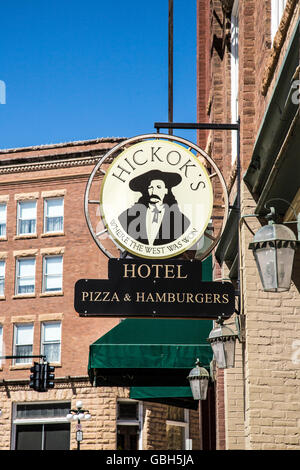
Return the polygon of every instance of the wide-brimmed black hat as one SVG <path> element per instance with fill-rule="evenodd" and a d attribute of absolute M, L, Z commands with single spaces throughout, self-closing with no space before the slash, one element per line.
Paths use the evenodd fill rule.
<path fill-rule="evenodd" d="M 130 189 L 134 191 L 138 191 L 143 193 L 147 188 L 152 180 L 162 180 L 169 189 L 179 184 L 182 180 L 181 174 L 168 172 L 163 172 L 159 170 L 151 170 L 134 178 L 130 181 L 129 185 Z"/>

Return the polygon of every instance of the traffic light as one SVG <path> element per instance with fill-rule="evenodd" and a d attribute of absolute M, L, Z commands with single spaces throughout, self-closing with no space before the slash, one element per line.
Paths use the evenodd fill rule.
<path fill-rule="evenodd" d="M 48 362 L 43 364 L 43 391 L 47 391 L 49 389 L 54 388 L 54 379 L 55 375 L 54 374 L 55 368 L 54 366 L 50 366 Z"/>
<path fill-rule="evenodd" d="M 36 391 L 43 391 L 41 390 L 42 386 L 42 379 L 43 371 L 42 366 L 44 365 L 36 362 L 34 362 L 34 366 L 30 368 L 30 370 L 32 373 L 30 376 L 30 380 L 29 387 Z"/>
<path fill-rule="evenodd" d="M 40 392 L 47 392 L 49 389 L 54 388 L 54 375 L 55 367 L 49 365 L 49 363 L 39 363 L 35 362 L 33 367 L 29 370 L 33 373 L 30 376 L 30 381 L 29 386 L 34 390 Z"/>

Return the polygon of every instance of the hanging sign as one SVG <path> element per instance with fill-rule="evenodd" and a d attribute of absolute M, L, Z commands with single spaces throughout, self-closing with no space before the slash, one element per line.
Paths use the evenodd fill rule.
<path fill-rule="evenodd" d="M 128 252 L 134 255 L 145 258 L 163 258 L 174 257 L 187 250 L 197 242 L 203 234 L 208 225 L 212 213 L 213 203 L 213 195 L 212 186 L 208 173 L 198 158 L 192 152 L 176 143 L 160 139 L 140 142 L 125 149 L 113 162 L 106 173 L 101 190 L 100 201 L 101 213 L 104 223 L 114 240 Z"/>
<path fill-rule="evenodd" d="M 131 256 L 146 259 L 162 259 L 175 258 L 187 251 L 197 252 L 197 259 L 205 259 L 211 252 L 219 241 L 227 219 L 229 206 L 226 186 L 222 174 L 213 160 L 200 147 L 180 137 L 161 134 L 147 134 L 125 140 L 109 150 L 96 165 L 87 183 L 84 208 L 88 227 L 99 248 L 109 257 Z"/>
<path fill-rule="evenodd" d="M 210 282 L 201 282 L 201 262 L 194 261 L 172 260 L 151 261 L 147 260 L 127 260 L 109 259 L 109 279 L 84 279 L 78 280 L 75 286 L 75 297 L 74 302 L 75 310 L 82 316 L 100 316 L 173 318 L 171 317 L 216 319 L 222 314 L 225 318 L 230 317 L 234 311 L 235 305 L 235 294 L 232 283 Z"/>

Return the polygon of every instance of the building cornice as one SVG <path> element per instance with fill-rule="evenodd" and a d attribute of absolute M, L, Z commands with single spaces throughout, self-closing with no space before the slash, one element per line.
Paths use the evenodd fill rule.
<path fill-rule="evenodd" d="M 65 168 L 85 166 L 93 165 L 97 163 L 104 155 L 104 154 L 92 156 L 74 159 L 74 158 L 51 161 L 36 162 L 26 163 L 19 163 L 0 166 L 0 174 L 6 174 L 47 170 Z"/>
<path fill-rule="evenodd" d="M 6 174 L 39 171 L 95 165 L 105 154 L 109 149 L 126 139 L 122 138 L 115 138 L 113 139 L 98 139 L 94 141 L 75 142 L 66 144 L 59 144 L 50 146 L 32 147 L 4 150 L 0 150 L 0 174 Z M 99 148 L 97 144 L 103 144 Z M 60 153 L 60 149 L 65 150 Z M 54 151 L 49 153 L 49 149 Z M 4 156 L 9 157 L 11 158 L 4 158 Z"/>

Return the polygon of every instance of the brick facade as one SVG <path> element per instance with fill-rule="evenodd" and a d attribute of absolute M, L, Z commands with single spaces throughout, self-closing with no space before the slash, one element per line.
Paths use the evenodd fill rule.
<path fill-rule="evenodd" d="M 300 301 L 299 296 L 299 249 L 295 258 L 291 289 L 281 294 L 263 292 L 253 256 L 248 246 L 254 234 L 261 226 L 261 222 L 254 217 L 241 224 L 240 247 L 241 299 L 246 321 L 244 344 L 237 343 L 236 368 L 217 372 L 217 448 L 258 450 L 271 449 L 300 449 L 299 413 L 300 409 L 296 398 L 299 394 L 299 372 L 298 349 Z M 287 0 L 273 45 L 271 41 L 271 0 L 249 0 L 239 2 L 238 10 L 239 24 L 239 113 L 241 125 L 240 151 L 241 161 L 241 216 L 255 213 L 258 195 L 250 192 L 242 179 L 252 158 L 254 146 L 267 109 L 274 92 L 300 13 L 299 0 Z M 209 122 L 231 122 L 230 107 L 231 80 L 230 75 L 230 14 L 226 14 L 222 8 L 223 0 L 210 0 L 210 28 L 209 32 L 211 56 L 211 86 L 207 108 Z M 232 185 L 235 175 L 235 162 L 231 163 L 231 151 L 230 140 L 226 133 L 215 132 L 206 140 L 207 147 L 224 174 L 230 193 L 231 205 L 236 195 L 236 182 Z M 224 262 L 220 276 L 220 268 L 216 265 L 215 278 L 228 278 L 229 267 Z M 199 15 L 206 2 L 199 1 Z M 228 323 L 235 329 L 233 317 Z M 200 81 L 199 90 L 205 88 Z"/>
<path fill-rule="evenodd" d="M 88 409 L 92 416 L 91 420 L 83 423 L 83 434 L 82 449 L 112 450 L 117 448 L 117 400 L 129 397 L 129 388 L 115 387 L 92 387 L 87 376 L 89 345 L 119 323 L 120 318 L 82 318 L 74 311 L 74 285 L 81 277 L 107 279 L 107 258 L 96 245 L 89 232 L 84 215 L 84 194 L 88 179 L 95 165 L 103 154 L 122 139 L 97 139 L 99 140 L 0 151 L 0 202 L 7 203 L 7 234 L 0 238 L 0 258 L 6 261 L 4 295 L 0 297 L 0 324 L 3 330 L 3 355 L 15 354 L 12 348 L 15 325 L 34 324 L 33 355 L 41 354 L 42 323 L 56 321 L 61 323 L 61 358 L 59 363 L 55 363 L 55 388 L 43 394 L 29 389 L 30 364 L 16 364 L 10 359 L 2 360 L 0 372 L 0 446 L 1 450 L 14 449 L 15 429 L 14 405 L 18 404 L 67 403 L 73 408 L 77 400 L 82 400 L 84 408 Z M 144 423 L 142 429 L 143 449 L 161 449 L 167 446 L 166 435 L 166 405 L 143 403 Z M 61 292 L 43 292 L 43 256 L 61 255 L 63 259 L 63 282 Z M 43 224 L 45 200 L 50 197 L 64 197 L 64 230 L 59 233 L 45 233 Z M 16 260 L 25 257 L 34 258 L 36 263 L 34 293 L 17 294 L 15 290 Z M 37 201 L 36 233 L 29 235 L 17 235 L 17 201 Z M 194 430 L 198 428 L 198 415 L 191 411 L 189 426 L 194 448 L 199 445 L 197 436 Z M 71 423 L 70 449 L 76 449 L 75 423 Z"/>

